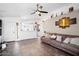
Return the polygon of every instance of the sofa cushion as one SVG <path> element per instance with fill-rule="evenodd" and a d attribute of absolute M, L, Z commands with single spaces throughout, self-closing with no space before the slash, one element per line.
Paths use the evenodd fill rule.
<path fill-rule="evenodd" d="M 52 35 L 51 34 L 50 39 L 52 39 L 56 40 L 57 36 L 56 35 Z"/>
<path fill-rule="evenodd" d="M 69 43 L 70 42 L 70 38 L 66 38 L 63 42 L 64 43 Z"/>
<path fill-rule="evenodd" d="M 57 35 L 57 39 L 56 40 L 61 42 L 62 40 L 61 41 L 62 36 Z"/>
<path fill-rule="evenodd" d="M 72 44 L 79 45 L 79 38 L 71 38 L 70 44 L 71 43 Z"/>

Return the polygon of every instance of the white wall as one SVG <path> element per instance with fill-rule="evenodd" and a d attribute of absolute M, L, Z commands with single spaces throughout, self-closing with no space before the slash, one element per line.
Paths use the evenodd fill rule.
<path fill-rule="evenodd" d="M 14 41 L 21 40 L 25 39 L 36 38 L 36 32 L 34 31 L 22 31 L 22 27 L 23 27 L 22 23 L 23 23 L 22 19 L 19 17 L 2 17 L 3 24 L 2 29 L 3 27 L 2 32 L 3 37 L 2 35 L 2 37 L 3 41 Z M 18 40 L 17 37 L 17 29 L 16 22 L 20 23 L 19 24 L 18 29 Z M 23 21 L 26 23 L 27 23 L 29 22 L 27 21 Z M 33 21 L 29 21 L 31 24 L 32 22 Z M 25 23 L 25 25 L 26 25 L 26 24 Z"/>
<path fill-rule="evenodd" d="M 37 38 L 36 31 L 34 31 L 34 25 L 35 21 L 22 21 L 21 24 L 21 29 L 20 34 L 21 32 L 20 37 L 20 39 L 26 39 L 33 38 Z"/>
<path fill-rule="evenodd" d="M 79 35 L 79 10 L 77 10 L 71 13 L 65 14 L 61 16 L 55 17 L 51 19 L 47 20 L 43 23 L 44 29 L 44 30 L 48 32 L 57 33 L 68 34 L 75 35 Z M 58 21 L 61 17 L 65 17 L 63 16 L 72 18 L 76 17 L 77 19 L 77 24 L 71 25 L 70 26 L 70 27 L 64 29 L 60 28 L 57 26 L 55 26 L 55 21 Z"/>

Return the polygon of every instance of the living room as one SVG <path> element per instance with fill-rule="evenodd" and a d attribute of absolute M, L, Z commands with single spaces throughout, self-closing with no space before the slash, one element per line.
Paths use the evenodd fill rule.
<path fill-rule="evenodd" d="M 78 21 L 79 13 L 79 6 L 78 8 L 79 4 L 77 3 L 0 3 L 0 47 L 1 45 L 0 51 L 0 55 L 3 56 L 69 56 L 74 55 L 78 56 L 79 54 L 79 29 L 78 31 L 79 27 L 79 19 Z"/>

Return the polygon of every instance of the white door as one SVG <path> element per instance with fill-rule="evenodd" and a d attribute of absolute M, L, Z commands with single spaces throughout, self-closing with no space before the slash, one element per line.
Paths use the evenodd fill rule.
<path fill-rule="evenodd" d="M 17 30 L 16 23 L 12 22 L 9 22 L 4 25 L 6 25 L 5 29 L 6 27 L 5 34 L 5 40 L 8 41 L 17 41 Z"/>

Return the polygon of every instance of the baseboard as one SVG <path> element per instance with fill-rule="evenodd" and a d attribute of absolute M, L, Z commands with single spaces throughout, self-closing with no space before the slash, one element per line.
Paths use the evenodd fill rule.
<path fill-rule="evenodd" d="M 15 42 L 17 41 L 4 41 L 7 43 Z"/>

